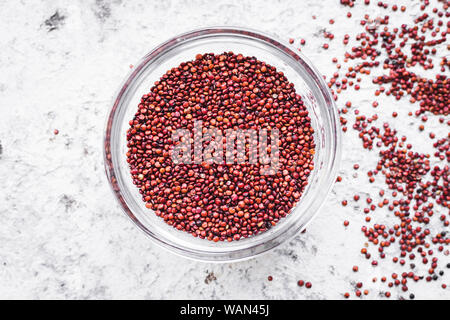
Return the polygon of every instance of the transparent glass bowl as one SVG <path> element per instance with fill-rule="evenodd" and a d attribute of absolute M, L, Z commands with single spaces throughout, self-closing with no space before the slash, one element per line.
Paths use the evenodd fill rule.
<path fill-rule="evenodd" d="M 108 117 L 104 142 L 106 172 L 115 195 L 123 209 L 136 225 L 158 244 L 175 253 L 196 260 L 221 262 L 240 260 L 253 257 L 274 248 L 301 232 L 317 212 L 324 201 L 336 178 L 340 153 L 340 133 L 337 111 L 330 93 L 321 75 L 302 54 L 269 36 L 250 30 L 220 27 L 197 30 L 180 35 L 162 44 L 150 52 L 134 67 L 118 93 Z M 193 60 L 198 53 L 220 53 L 229 51 L 246 56 L 254 56 L 284 72 L 288 79 L 294 83 L 296 90 L 302 97 L 309 111 L 315 133 L 316 152 L 314 161 L 315 167 L 309 178 L 309 183 L 300 200 L 290 214 L 284 218 L 274 227 L 253 237 L 230 242 L 214 242 L 194 237 L 188 233 L 171 227 L 145 207 L 137 188 L 132 182 L 126 157 L 127 147 L 126 132 L 129 126 L 128 122 L 133 118 L 141 98 L 166 71 L 185 61 Z"/>

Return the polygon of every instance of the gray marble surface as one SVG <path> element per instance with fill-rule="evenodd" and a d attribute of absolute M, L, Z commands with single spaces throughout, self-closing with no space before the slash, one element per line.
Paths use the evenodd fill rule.
<path fill-rule="evenodd" d="M 344 178 L 343 183 L 335 186 L 318 216 L 309 226 L 307 232 L 267 254 L 248 261 L 226 264 L 209 264 L 187 260 L 160 249 L 141 233 L 121 211 L 110 190 L 103 170 L 102 139 L 105 120 L 113 98 L 130 67 L 152 48 L 172 36 L 197 27 L 215 25 L 240 25 L 271 33 L 283 39 L 304 37 L 308 42 L 303 52 L 325 73 L 332 69 L 331 56 L 342 56 L 341 37 L 358 25 L 344 17 L 348 9 L 338 5 L 338 0 L 314 1 L 193 1 L 119 1 L 0 1 L 0 298 L 110 299 L 115 298 L 160 299 L 164 298 L 233 299 L 308 299 L 341 298 L 344 292 L 353 290 L 355 282 L 363 281 L 370 293 L 366 298 L 378 299 L 386 287 L 370 281 L 373 276 L 390 275 L 395 269 L 387 260 L 375 269 L 358 253 L 365 240 L 359 228 L 365 224 L 361 209 L 355 202 L 344 208 L 339 203 L 358 192 L 362 195 L 375 193 L 382 187 L 381 183 L 368 186 L 364 171 L 374 166 L 378 157 L 362 153 L 356 133 L 349 130 L 343 145 L 344 157 L 340 173 Z M 380 121 L 392 121 L 390 115 L 395 108 L 407 120 L 395 122 L 394 127 L 406 134 L 419 151 L 431 151 L 428 130 L 444 136 L 447 132 L 433 119 L 427 122 L 427 132 L 419 133 L 417 127 L 420 120 L 406 116 L 408 109 L 392 99 L 380 98 Z M 450 299 L 450 290 L 440 288 L 440 283 L 411 283 L 410 288 L 420 298 Z M 371 110 L 372 94 L 368 81 L 356 97 L 352 90 L 347 94 L 364 110 Z M 322 29 L 332 30 L 336 38 L 327 52 L 322 49 Z M 398 0 L 399 4 L 410 3 L 406 17 L 417 15 L 419 2 Z M 310 290 L 296 286 L 299 279 L 313 282 Z M 399 287 L 392 290 L 393 299 L 404 296 Z M 377 216 L 384 221 L 391 219 L 387 212 L 379 211 Z M 352 11 L 354 15 L 364 13 L 367 9 L 358 5 Z M 351 270 L 354 264 L 361 266 L 357 275 Z M 356 173 L 352 167 L 357 162 L 362 168 Z M 373 14 L 384 14 L 382 10 L 373 8 Z M 329 18 L 337 20 L 333 27 L 328 24 Z M 350 225 L 344 229 L 343 220 L 350 220 Z M 271 274 L 274 281 L 266 280 Z"/>

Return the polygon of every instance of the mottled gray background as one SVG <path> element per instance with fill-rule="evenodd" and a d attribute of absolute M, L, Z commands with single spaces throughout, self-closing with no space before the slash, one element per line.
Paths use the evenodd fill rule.
<path fill-rule="evenodd" d="M 0 8 L 0 298 L 73 298 L 82 299 L 139 298 L 152 299 L 171 298 L 228 299 L 251 298 L 341 298 L 344 291 L 352 292 L 356 281 L 363 281 L 370 293 L 367 298 L 378 298 L 387 287 L 371 282 L 373 276 L 390 275 L 396 268 L 387 260 L 374 269 L 359 253 L 365 239 L 359 229 L 365 224 L 360 205 L 352 202 L 344 209 L 339 203 L 359 191 L 363 198 L 367 193 L 376 194 L 383 183 L 368 184 L 364 172 L 377 162 L 375 154 L 361 153 L 361 144 L 351 128 L 345 138 L 341 174 L 345 179 L 333 189 L 319 215 L 304 234 L 264 256 L 245 262 L 218 265 L 193 262 L 176 256 L 157 247 L 126 218 L 113 198 L 104 174 L 102 155 L 102 137 L 105 119 L 113 97 L 130 67 L 152 48 L 173 35 L 198 27 L 212 25 L 240 25 L 271 33 L 283 39 L 304 37 L 308 44 L 303 50 L 323 73 L 330 72 L 334 55 L 341 57 L 344 51 L 341 45 L 343 34 L 356 29 L 358 22 L 344 17 L 348 9 L 338 5 L 339 0 L 313 1 L 190 1 L 9 1 L 1 0 Z M 401 132 L 406 133 L 418 151 L 432 151 L 426 132 L 433 131 L 439 136 L 446 134 L 446 128 L 440 128 L 434 118 L 427 122 L 427 131 L 419 134 L 417 127 L 420 120 L 405 116 L 412 106 L 379 97 L 380 121 L 389 121 Z M 449 290 L 440 289 L 441 281 L 430 284 L 412 283 L 408 285 L 418 298 L 450 298 Z M 373 95 L 366 82 L 357 96 L 350 90 L 347 95 L 365 112 L 371 114 Z M 419 1 L 398 0 L 398 4 L 409 3 L 408 11 L 396 20 L 417 16 Z M 328 51 L 321 49 L 324 28 L 336 34 Z M 387 211 L 376 211 L 377 221 L 392 221 Z M 312 289 L 299 288 L 296 283 L 300 279 L 313 282 Z M 390 115 L 395 108 L 405 120 L 393 122 Z M 352 10 L 354 17 L 367 11 L 365 6 L 357 6 Z M 393 299 L 403 296 L 400 288 L 393 288 Z M 372 8 L 371 14 L 386 14 L 382 9 Z M 357 161 L 362 168 L 356 173 L 352 167 Z M 361 271 L 355 274 L 352 270 L 356 263 Z M 328 24 L 329 18 L 337 20 L 333 27 Z M 344 228 L 343 223 L 347 218 L 350 227 Z M 59 129 L 59 135 L 53 135 L 54 129 Z M 268 274 L 275 279 L 267 282 Z M 341 104 L 348 98 L 341 96 Z"/>

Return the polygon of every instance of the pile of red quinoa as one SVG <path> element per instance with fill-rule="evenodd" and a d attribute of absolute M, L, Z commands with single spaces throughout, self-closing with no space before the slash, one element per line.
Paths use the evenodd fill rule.
<path fill-rule="evenodd" d="M 152 210 L 168 224 L 179 230 L 185 231 L 197 237 L 214 241 L 230 241 L 248 237 L 266 231 L 291 212 L 308 183 L 308 177 L 314 166 L 313 162 L 315 147 L 310 118 L 301 98 L 286 77 L 274 67 L 252 57 L 227 52 L 222 54 L 198 54 L 194 60 L 182 63 L 166 72 L 142 98 L 127 133 L 128 147 L 127 158 L 134 183 L 139 190 L 147 207 Z M 222 131 L 229 129 L 278 129 L 279 136 L 280 167 L 274 175 L 261 175 L 261 164 L 225 164 L 204 162 L 200 164 L 174 164 L 171 155 L 176 142 L 172 140 L 172 133 L 178 129 L 189 129 L 194 137 L 194 121 L 201 121 L 204 128 L 215 127 Z"/>
<path fill-rule="evenodd" d="M 413 142 L 409 142 L 406 131 L 402 136 L 395 128 L 395 123 L 410 120 L 398 118 L 398 110 L 391 110 L 393 122 L 378 123 L 380 117 L 375 113 L 365 116 L 352 101 L 340 102 L 339 97 L 350 88 L 359 92 L 361 83 L 368 80 L 372 83 L 373 100 L 370 107 L 389 109 L 391 105 L 380 105 L 376 98 L 382 94 L 403 102 L 403 108 L 409 108 L 408 117 L 419 119 L 418 132 L 425 131 L 425 123 L 432 117 L 437 117 L 444 131 L 448 132 L 450 107 L 450 82 L 447 76 L 450 66 L 447 58 L 449 49 L 447 37 L 450 32 L 450 1 L 437 1 L 421 0 L 418 13 L 414 15 L 409 24 L 396 25 L 389 16 L 389 11 L 404 15 L 410 8 L 390 2 L 372 1 L 355 1 L 339 0 L 340 4 L 352 8 L 356 6 L 374 6 L 386 10 L 386 15 L 357 17 L 349 11 L 346 19 L 357 19 L 361 29 L 351 34 L 345 34 L 341 43 L 336 44 L 331 30 L 322 31 L 326 41 L 321 48 L 328 49 L 333 45 L 343 46 L 345 51 L 342 56 L 331 58 L 337 70 L 327 77 L 329 86 L 338 104 L 343 133 L 347 132 L 347 126 L 353 128 L 362 142 L 362 149 L 368 153 L 362 156 L 379 157 L 376 166 L 366 172 L 368 184 L 377 183 L 383 186 L 380 191 L 364 199 L 361 210 L 364 220 L 361 230 L 366 240 L 361 249 L 361 254 L 368 260 L 370 268 L 375 268 L 387 259 L 391 260 L 395 267 L 394 273 L 372 278 L 372 282 L 381 282 L 379 295 L 390 298 L 392 288 L 400 288 L 399 299 L 409 298 L 414 300 L 415 296 L 408 286 L 412 282 L 434 282 L 440 280 L 450 267 L 449 252 L 450 236 L 450 190 L 449 186 L 450 132 L 438 138 L 434 132 L 429 132 L 430 143 L 434 149 L 434 154 L 422 153 L 414 150 Z M 344 298 L 367 296 L 369 292 L 362 282 L 352 281 L 353 292 L 343 292 Z M 371 222 L 381 216 L 375 212 L 385 210 L 398 222 L 391 224 Z M 351 201 L 360 202 L 360 194 L 355 194 L 352 200 L 342 199 L 342 205 L 346 206 Z M 360 165 L 346 163 L 356 171 Z M 444 280 L 440 285 L 444 290 L 448 286 Z M 349 220 L 344 220 L 344 227 L 349 226 Z M 428 77 L 430 71 L 434 71 L 434 77 Z M 355 265 L 353 271 L 358 273 L 359 267 Z M 300 44 L 304 46 L 305 40 L 301 39 Z M 336 182 L 343 181 L 340 175 Z M 366 194 L 362 185 L 361 194 Z M 328 24 L 335 24 L 332 18 Z M 292 45 L 296 39 L 290 39 Z"/>

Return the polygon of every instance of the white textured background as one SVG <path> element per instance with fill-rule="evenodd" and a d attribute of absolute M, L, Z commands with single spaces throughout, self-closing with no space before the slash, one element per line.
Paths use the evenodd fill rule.
<path fill-rule="evenodd" d="M 358 253 L 365 241 L 360 229 L 365 223 L 360 205 L 368 193 L 377 194 L 382 183 L 368 185 L 364 172 L 377 162 L 376 154 L 364 153 L 353 129 L 345 135 L 342 169 L 343 182 L 335 186 L 320 214 L 302 235 L 264 256 L 245 262 L 218 265 L 193 262 L 164 251 L 150 242 L 121 211 L 113 197 L 104 174 L 102 155 L 102 138 L 105 119 L 113 97 L 132 64 L 136 62 L 152 48 L 168 38 L 197 27 L 212 25 L 239 25 L 272 33 L 283 39 L 308 39 L 303 50 L 324 74 L 331 71 L 331 57 L 343 55 L 342 34 L 355 30 L 359 22 L 344 17 L 348 9 L 338 5 L 339 0 L 314 1 L 191 1 L 11 1 L 1 0 L 0 5 L 0 255 L 0 298 L 75 298 L 79 299 L 124 298 L 210 298 L 247 299 L 260 298 L 342 298 L 343 292 L 353 292 L 355 282 L 362 281 L 370 293 L 366 298 L 379 298 L 387 286 L 370 282 L 373 276 L 389 275 L 404 270 L 393 266 L 388 258 L 375 268 Z M 438 125 L 435 118 L 427 122 L 425 133 L 416 130 L 420 120 L 405 115 L 416 106 L 379 97 L 379 122 L 388 121 L 409 139 L 418 151 L 431 151 L 428 131 L 434 131 L 439 138 L 449 130 Z M 450 279 L 447 274 L 437 282 L 408 284 L 418 298 L 450 299 L 450 291 L 439 286 Z M 372 91 L 363 87 L 359 94 L 348 91 L 348 97 L 365 113 L 371 114 Z M 419 1 L 398 1 L 398 4 L 409 3 L 408 12 L 397 15 L 396 22 L 418 14 Z M 323 28 L 336 34 L 328 51 L 321 49 Z M 339 202 L 351 198 L 356 191 L 363 196 L 358 205 L 351 201 L 345 209 Z M 372 221 L 392 221 L 386 211 L 378 210 Z M 299 288 L 296 283 L 300 279 L 313 282 L 312 289 Z M 356 6 L 352 11 L 354 17 L 367 11 L 366 6 Z M 393 288 L 392 298 L 408 297 L 398 288 Z M 371 15 L 384 14 L 388 12 L 372 6 Z M 395 123 L 389 115 L 394 109 L 400 113 Z M 357 161 L 361 168 L 356 174 L 352 167 Z M 351 271 L 354 264 L 360 267 L 358 274 Z M 332 27 L 327 23 L 331 17 L 337 21 Z M 346 219 L 351 222 L 346 229 L 342 223 Z M 54 136 L 53 129 L 59 129 L 60 135 Z M 275 279 L 267 282 L 268 274 Z M 341 95 L 340 104 L 347 100 Z"/>

